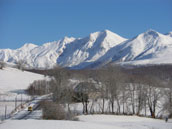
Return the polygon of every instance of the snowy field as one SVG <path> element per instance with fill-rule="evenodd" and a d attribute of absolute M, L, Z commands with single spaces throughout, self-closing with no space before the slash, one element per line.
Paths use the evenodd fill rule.
<path fill-rule="evenodd" d="M 158 120 L 149 118 L 145 118 L 134 116 L 124 116 L 106 115 L 80 115 L 82 116 L 78 116 L 78 117 L 80 121 L 74 121 L 54 120 L 32 120 L 34 119 L 26 120 L 11 120 L 5 121 L 1 124 L 0 125 L 0 129 L 172 129 L 172 120 L 169 120 L 168 124 L 167 122 L 166 124 L 164 120 Z"/>
<path fill-rule="evenodd" d="M 13 68 L 11 68 L 7 67 L 2 70 L 0 70 L 0 92 L 1 94 L 5 92 L 15 92 L 27 89 L 27 88 L 29 85 L 30 84 L 35 80 L 40 80 L 44 79 L 44 76 L 42 75 L 29 72 L 23 71 Z"/>

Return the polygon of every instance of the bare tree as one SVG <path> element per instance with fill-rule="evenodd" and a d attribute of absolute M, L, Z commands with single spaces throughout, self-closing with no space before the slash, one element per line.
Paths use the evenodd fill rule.
<path fill-rule="evenodd" d="M 172 118 L 172 88 L 169 86 L 167 86 L 171 88 L 166 88 L 165 91 L 166 101 L 163 106 L 163 110 L 167 111 L 170 118 L 171 116 Z M 170 80 L 168 84 L 169 85 L 172 85 L 172 80 Z"/>
<path fill-rule="evenodd" d="M 88 110 L 89 96 L 91 92 L 92 94 L 95 90 L 95 88 L 93 84 L 94 83 L 86 82 L 82 82 L 80 83 L 76 86 L 74 90 L 75 90 L 76 95 L 75 96 L 76 100 L 79 100 L 77 101 L 82 102 L 83 106 L 83 112 L 84 114 L 88 114 Z"/>
<path fill-rule="evenodd" d="M 52 73 L 53 79 L 52 79 L 50 84 L 51 86 L 51 90 L 53 93 L 53 95 L 54 101 L 58 102 L 62 102 L 62 99 L 61 98 L 64 93 L 62 92 L 65 90 L 68 83 L 68 75 L 67 70 L 64 69 L 59 67 L 55 67 L 52 72 L 51 75 Z"/>
<path fill-rule="evenodd" d="M 42 95 L 51 93 L 50 89 L 51 89 L 50 85 L 48 84 L 51 82 L 44 80 L 38 80 L 36 81 L 35 81 L 31 84 L 30 85 L 27 90 L 27 92 L 31 95 Z"/>
<path fill-rule="evenodd" d="M 146 88 L 144 85 L 140 84 L 138 84 L 137 91 L 137 96 L 136 100 L 137 104 L 137 113 L 135 114 L 140 115 L 141 110 L 144 108 L 145 105 L 145 110 L 147 108 L 146 105 L 146 100 L 145 96 L 147 95 Z M 146 110 L 145 113 L 146 115 Z"/>
<path fill-rule="evenodd" d="M 68 107 L 68 111 L 70 111 L 70 103 L 72 103 L 74 94 L 74 92 L 72 88 L 69 84 L 70 72 L 67 70 L 58 66 L 58 67 L 56 66 L 51 72 L 50 74 L 54 77 L 53 78 L 50 82 L 50 90 L 53 94 L 53 101 L 55 101 L 55 102 L 60 104 L 64 104 L 65 107 L 66 103 Z"/>
<path fill-rule="evenodd" d="M 146 82 L 147 84 L 147 94 L 146 99 L 147 97 L 147 102 L 150 113 L 153 118 L 155 118 L 156 108 L 157 108 L 159 99 L 162 97 L 161 89 L 157 87 L 159 84 L 158 80 L 152 77 L 150 77 L 152 78 L 148 77 Z"/>
<path fill-rule="evenodd" d="M 127 114 L 126 111 L 125 107 L 127 106 L 127 102 L 128 96 L 129 96 L 126 88 L 126 84 L 122 84 L 124 85 L 121 85 L 119 89 L 121 94 L 121 98 L 122 108 L 123 112 L 121 113 L 126 114 Z"/>
<path fill-rule="evenodd" d="M 16 66 L 18 69 L 23 71 L 27 63 L 25 62 L 27 61 L 21 60 L 20 60 L 16 62 Z"/>
<path fill-rule="evenodd" d="M 106 84 L 104 83 L 106 83 L 105 74 L 106 72 L 105 71 L 107 70 L 103 69 L 96 69 L 91 72 L 95 74 L 92 76 L 92 77 L 97 84 L 98 86 L 99 84 L 99 90 L 100 96 L 99 96 L 102 101 L 102 103 L 99 103 L 99 107 L 101 110 L 102 115 L 105 111 L 105 101 L 107 97 L 107 90 L 108 92 Z"/>
<path fill-rule="evenodd" d="M 107 67 L 104 72 L 104 81 L 103 81 L 107 88 L 108 97 L 109 101 L 109 103 L 111 106 L 111 112 L 114 113 L 114 107 L 115 109 L 114 104 L 116 99 L 117 101 L 118 105 L 117 109 L 118 107 L 118 111 L 120 107 L 119 107 L 120 105 L 118 99 L 119 101 L 118 97 L 119 93 L 118 95 L 118 89 L 122 82 L 122 74 L 119 67 L 117 66 L 111 66 L 111 65 Z"/>

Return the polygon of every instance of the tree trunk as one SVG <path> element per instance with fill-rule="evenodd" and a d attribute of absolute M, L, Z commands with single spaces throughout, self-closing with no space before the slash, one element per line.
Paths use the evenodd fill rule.
<path fill-rule="evenodd" d="M 112 114 L 114 114 L 114 101 L 111 102 Z"/>
<path fill-rule="evenodd" d="M 88 114 L 88 101 L 86 101 L 85 104 L 85 113 Z"/>
<path fill-rule="evenodd" d="M 103 100 L 102 107 L 103 105 L 102 110 L 102 114 L 104 114 L 104 110 L 105 100 L 103 97 Z"/>

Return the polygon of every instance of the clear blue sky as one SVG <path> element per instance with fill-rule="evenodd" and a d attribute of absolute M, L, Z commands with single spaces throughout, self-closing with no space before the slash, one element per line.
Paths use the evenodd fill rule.
<path fill-rule="evenodd" d="M 64 36 L 83 37 L 87 36 L 89 33 L 103 30 L 108 29 L 126 38 L 131 38 L 151 28 L 162 33 L 172 31 L 172 0 L 0 0 L 0 49 L 6 48 L 10 48 L 15 49 L 20 47 L 26 43 L 33 43 L 39 45 L 51 41 L 58 40 L 64 37 Z"/>

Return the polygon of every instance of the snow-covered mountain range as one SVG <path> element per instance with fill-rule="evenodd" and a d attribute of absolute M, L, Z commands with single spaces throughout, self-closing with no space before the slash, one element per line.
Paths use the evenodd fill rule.
<path fill-rule="evenodd" d="M 18 62 L 20 60 L 26 61 L 28 66 L 32 67 L 41 68 L 53 67 L 56 63 L 64 67 L 76 68 L 77 69 L 91 67 L 95 67 L 104 65 L 108 63 L 133 64 L 151 64 L 172 63 L 172 31 L 166 34 L 162 34 L 153 30 L 149 30 L 143 33 L 142 33 L 131 39 L 126 39 L 108 30 L 92 33 L 88 36 L 84 38 L 76 38 L 70 37 L 72 38 L 64 37 L 62 40 L 46 43 L 41 46 L 38 46 L 30 43 L 25 45 L 20 48 L 15 50 L 9 49 L 0 49 L 0 60 L 2 61 L 14 63 Z"/>

